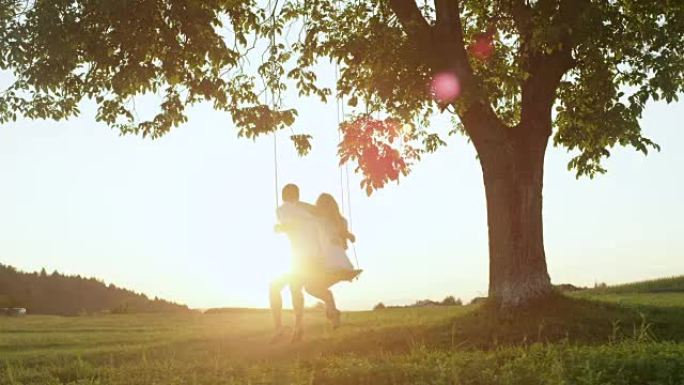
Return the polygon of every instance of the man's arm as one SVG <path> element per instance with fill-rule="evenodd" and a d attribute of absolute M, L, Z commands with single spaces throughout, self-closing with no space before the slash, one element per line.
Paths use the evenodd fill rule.
<path fill-rule="evenodd" d="M 287 233 L 293 230 L 293 229 L 301 219 L 302 213 L 305 215 L 309 215 L 307 211 L 303 210 L 298 206 L 287 205 L 289 206 L 282 206 L 277 209 L 276 214 L 277 219 L 278 223 L 274 227 L 274 231 L 277 233 Z"/>
<path fill-rule="evenodd" d="M 274 231 L 277 233 L 286 233 L 292 230 L 292 225 L 290 224 L 276 223 L 278 224 L 274 225 Z"/>
<path fill-rule="evenodd" d="M 315 215 L 317 214 L 316 206 L 309 203 L 300 201 L 297 205 L 301 208 L 305 210 L 308 214 Z"/>

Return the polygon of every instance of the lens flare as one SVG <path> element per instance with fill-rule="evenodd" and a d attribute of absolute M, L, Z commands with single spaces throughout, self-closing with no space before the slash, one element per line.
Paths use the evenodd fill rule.
<path fill-rule="evenodd" d="M 447 103 L 451 102 L 459 96 L 461 90 L 460 83 L 456 75 L 450 72 L 443 72 L 435 75 L 432 80 L 431 85 L 431 89 L 435 99 L 441 103 Z"/>

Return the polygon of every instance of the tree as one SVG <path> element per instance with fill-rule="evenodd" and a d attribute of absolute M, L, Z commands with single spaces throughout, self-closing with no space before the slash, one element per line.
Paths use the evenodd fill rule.
<path fill-rule="evenodd" d="M 342 125 L 344 139 L 340 146 L 341 162 L 356 161 L 367 193 L 408 174 L 413 163 L 445 144 L 437 132 L 429 131 L 429 119 L 436 113 L 449 113 L 454 117 L 455 129 L 474 144 L 482 169 L 487 201 L 490 270 L 489 295 L 502 306 L 514 306 L 548 294 L 551 290 L 543 243 L 542 190 L 545 151 L 552 136 L 554 145 L 567 147 L 575 155 L 567 166 L 581 176 L 606 172 L 601 163 L 615 145 L 630 146 L 644 153 L 659 146 L 642 136 L 639 119 L 648 100 L 676 100 L 684 85 L 684 2 L 677 0 L 440 0 L 416 2 L 412 0 L 291 0 L 287 1 L 167 0 L 97 2 L 84 0 L 21 1 L 1 0 L 0 5 L 0 69 L 10 69 L 16 80 L 0 95 L 0 123 L 20 117 L 62 119 L 79 114 L 79 101 L 90 98 L 99 106 L 96 118 L 123 132 L 157 138 L 186 120 L 185 107 L 204 100 L 229 113 L 241 136 L 252 138 L 292 125 L 298 112 L 286 106 L 281 94 L 289 88 L 327 100 L 333 91 L 317 80 L 314 65 L 329 59 L 340 65 L 340 76 L 335 88 L 353 110 Z M 160 113 L 148 119 L 136 120 L 132 99 L 147 92 L 161 96 Z M 310 135 L 291 136 L 300 154 L 309 151 Z M 259 63 L 254 72 L 246 64 L 250 58 Z"/>
<path fill-rule="evenodd" d="M 451 296 L 448 296 L 443 299 L 440 304 L 444 306 L 460 306 L 462 305 L 462 301 L 460 299 L 456 299 L 456 298 L 450 295 Z"/>

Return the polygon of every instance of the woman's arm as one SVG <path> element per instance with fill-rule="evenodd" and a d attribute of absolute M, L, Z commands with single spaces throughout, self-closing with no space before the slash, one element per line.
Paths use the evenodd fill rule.
<path fill-rule="evenodd" d="M 346 235 L 346 239 L 350 240 L 353 243 L 355 243 L 356 239 L 355 235 L 352 233 L 348 231 L 347 231 Z"/>
<path fill-rule="evenodd" d="M 343 225 L 344 227 L 343 236 L 346 244 L 347 239 L 353 243 L 356 241 L 356 238 L 354 234 L 349 231 L 348 227 L 348 223 L 346 219 L 343 219 Z"/>

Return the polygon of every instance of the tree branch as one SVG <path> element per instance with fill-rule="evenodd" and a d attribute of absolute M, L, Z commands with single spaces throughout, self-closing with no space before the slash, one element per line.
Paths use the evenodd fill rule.
<path fill-rule="evenodd" d="M 463 34 L 463 27 L 460 15 L 460 5 L 458 0 L 434 0 L 437 18 L 434 35 L 435 44 L 441 56 L 441 61 L 438 68 L 432 68 L 438 71 L 443 70 L 454 71 L 460 82 L 462 94 L 468 98 L 469 103 L 460 116 L 465 128 L 477 148 L 486 142 L 503 140 L 503 125 L 496 115 L 490 104 L 487 95 L 483 94 L 483 89 L 470 64 Z"/>
<path fill-rule="evenodd" d="M 459 0 L 435 0 L 436 18 L 436 39 L 438 44 L 443 46 L 443 51 L 446 55 L 446 66 L 457 70 L 460 77 L 466 78 L 469 82 L 473 80 L 473 71 L 469 64 L 463 36 L 463 29 L 460 17 Z"/>
<path fill-rule="evenodd" d="M 530 32 L 530 22 L 532 18 L 531 8 L 527 4 L 526 0 L 510 0 L 510 9 L 513 20 L 516 27 L 521 36 L 528 36 Z"/>
<path fill-rule="evenodd" d="M 528 44 L 523 43 L 522 49 L 526 51 L 521 53 L 529 58 L 526 70 L 530 75 L 523 84 L 522 91 L 522 104 L 521 125 L 539 130 L 545 134 L 551 134 L 551 111 L 555 98 L 557 89 L 564 74 L 575 65 L 572 55 L 572 51 L 575 45 L 574 38 L 572 31 L 577 29 L 578 25 L 582 20 L 581 16 L 589 3 L 588 0 L 561 0 L 557 12 L 553 17 L 556 27 L 560 29 L 559 46 L 550 53 L 543 52 L 531 52 Z"/>
<path fill-rule="evenodd" d="M 437 20 L 437 24 L 440 25 L 448 24 L 456 20 L 460 28 L 460 9 L 458 0 L 434 0 L 435 7 Z M 456 24 L 452 26 L 456 29 Z"/>
<path fill-rule="evenodd" d="M 425 44 L 429 44 L 431 39 L 431 27 L 424 18 L 414 0 L 389 0 L 390 7 L 396 15 L 404 30 L 411 41 L 418 46 L 423 46 Z"/>
<path fill-rule="evenodd" d="M 469 63 L 460 15 L 460 6 L 458 0 L 435 0 L 435 6 L 437 19 L 434 28 L 429 24 L 422 15 L 414 0 L 389 0 L 389 4 L 410 40 L 418 49 L 433 73 L 448 71 L 454 72 L 460 82 L 462 95 L 467 97 L 468 105 L 460 114 L 465 128 L 476 147 L 486 142 L 503 140 L 503 126 L 493 110 Z"/>

